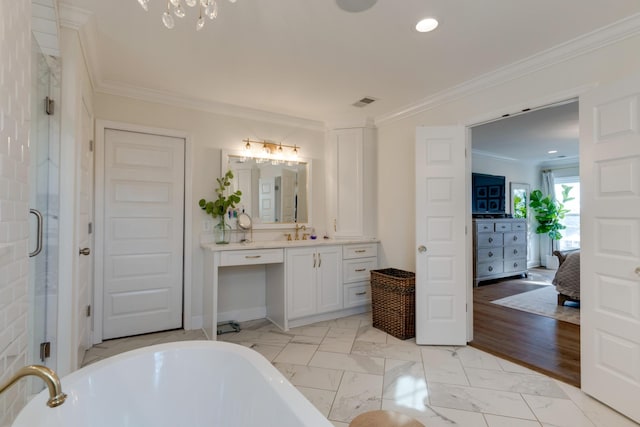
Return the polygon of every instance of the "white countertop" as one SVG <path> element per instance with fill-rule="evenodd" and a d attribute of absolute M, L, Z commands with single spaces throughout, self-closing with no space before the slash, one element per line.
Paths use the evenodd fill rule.
<path fill-rule="evenodd" d="M 204 243 L 200 244 L 202 249 L 214 252 L 221 251 L 246 250 L 255 249 L 263 249 L 286 248 L 312 246 L 340 245 L 353 244 L 378 243 L 379 239 L 323 239 L 319 238 L 314 240 L 293 240 L 289 241 L 285 240 L 277 241 L 259 241 L 247 243 L 234 243 L 226 244 Z"/>

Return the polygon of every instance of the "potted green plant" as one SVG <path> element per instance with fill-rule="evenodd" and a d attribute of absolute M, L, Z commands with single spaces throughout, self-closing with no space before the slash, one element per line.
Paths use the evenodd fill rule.
<path fill-rule="evenodd" d="M 561 202 L 549 195 L 543 197 L 543 193 L 539 190 L 535 190 L 531 193 L 529 206 L 535 211 L 535 218 L 538 222 L 538 226 L 535 230 L 537 234 L 545 234 L 549 236 L 551 243 L 551 253 L 555 250 L 555 241 L 562 239 L 562 235 L 560 231 L 566 228 L 562 221 L 570 210 L 565 208 L 564 204 L 569 201 L 575 198 L 568 196 L 573 186 L 562 185 L 562 200 Z M 547 260 L 547 266 L 550 266 L 549 254 Z"/>
<path fill-rule="evenodd" d="M 225 218 L 230 208 L 235 208 L 236 204 L 240 202 L 242 193 L 238 190 L 227 195 L 233 176 L 232 170 L 228 170 L 223 177 L 217 179 L 218 186 L 215 190 L 217 197 L 214 201 L 208 201 L 203 198 L 199 200 L 199 206 L 208 214 L 214 218 L 218 218 L 218 222 L 214 227 L 214 238 L 216 244 L 226 244 L 230 242 L 231 230 L 230 225 L 226 223 Z"/>

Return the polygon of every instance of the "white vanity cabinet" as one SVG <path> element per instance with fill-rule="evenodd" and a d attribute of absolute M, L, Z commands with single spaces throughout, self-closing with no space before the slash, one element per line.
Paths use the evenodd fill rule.
<path fill-rule="evenodd" d="M 377 163 L 375 129 L 366 128 L 357 128 L 335 129 L 329 132 L 329 139 L 327 155 L 329 169 L 328 194 L 328 204 L 331 234 L 337 239 L 348 238 L 367 238 L 376 236 L 376 167 Z"/>
<path fill-rule="evenodd" d="M 356 307 L 369 304 L 371 302 L 370 271 L 376 269 L 378 265 L 377 250 L 377 243 L 365 243 L 367 244 L 345 245 L 343 248 L 343 262 L 344 308 Z"/>
<path fill-rule="evenodd" d="M 289 248 L 285 250 L 285 263 L 286 267 L 285 278 L 287 309 L 287 316 L 289 320 L 343 309 L 342 268 L 342 246 L 321 246 L 319 247 L 309 247 Z"/>

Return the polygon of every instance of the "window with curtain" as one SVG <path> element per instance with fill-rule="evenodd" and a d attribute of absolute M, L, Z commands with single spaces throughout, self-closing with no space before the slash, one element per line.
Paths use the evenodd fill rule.
<path fill-rule="evenodd" d="M 562 251 L 580 248 L 580 183 L 578 175 L 571 177 L 556 177 L 554 181 L 554 191 L 556 200 L 562 201 L 562 185 L 572 186 L 568 196 L 575 198 L 565 204 L 565 208 L 571 210 L 565 215 L 564 224 L 567 228 L 561 231 L 563 238 L 557 242 L 558 250 Z"/>

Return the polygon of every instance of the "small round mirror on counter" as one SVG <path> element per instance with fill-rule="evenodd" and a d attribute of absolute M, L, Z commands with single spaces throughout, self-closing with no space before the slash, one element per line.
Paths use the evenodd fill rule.
<path fill-rule="evenodd" d="M 241 213 L 238 217 L 237 219 L 238 227 L 243 230 L 250 230 L 252 225 L 252 221 L 250 216 L 249 215 L 245 213 Z"/>
<path fill-rule="evenodd" d="M 247 240 L 246 235 L 246 230 L 250 230 L 252 234 L 252 221 L 251 217 L 247 214 L 243 212 L 243 213 L 239 214 L 237 220 L 237 224 L 239 229 L 243 230 L 244 232 L 243 238 L 241 239 L 241 243 L 247 243 L 251 242 L 252 238 Z"/>

